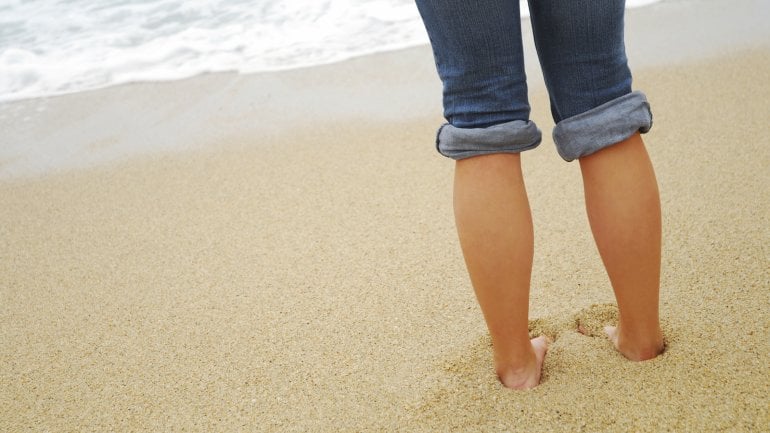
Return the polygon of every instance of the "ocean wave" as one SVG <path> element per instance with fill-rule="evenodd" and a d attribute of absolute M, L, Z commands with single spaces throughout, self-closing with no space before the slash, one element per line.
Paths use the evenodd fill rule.
<path fill-rule="evenodd" d="M 209 72 L 234 71 L 244 73 L 281 70 L 330 63 L 362 55 L 424 44 L 428 41 L 413 0 L 80 0 L 6 0 L 0 10 L 0 102 L 81 91 L 129 82 L 175 80 Z M 628 7 L 642 6 L 659 0 L 628 0 Z"/>

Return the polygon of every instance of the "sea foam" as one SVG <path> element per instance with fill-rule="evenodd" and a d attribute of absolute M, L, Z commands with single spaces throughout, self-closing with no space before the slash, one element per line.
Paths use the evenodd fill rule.
<path fill-rule="evenodd" d="M 429 43 L 413 0 L 35 0 L 6 0 L 0 4 L 0 102 L 75 92 L 129 82 L 175 80 L 209 72 L 232 71 L 244 73 L 289 69 L 329 63 L 371 53 L 398 49 Z M 642 6 L 659 0 L 628 0 L 628 7 Z M 522 2 L 522 15 L 527 16 L 526 2 Z"/>

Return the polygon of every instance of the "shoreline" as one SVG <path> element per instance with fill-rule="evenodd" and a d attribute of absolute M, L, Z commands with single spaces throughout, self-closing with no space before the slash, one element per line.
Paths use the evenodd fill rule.
<path fill-rule="evenodd" d="M 374 54 L 337 63 L 284 71 L 249 74 L 213 73 L 177 81 L 136 83 L 60 96 L 26 100 L 0 104 L 0 181 L 16 178 L 33 178 L 54 171 L 93 167 L 143 155 L 181 152 L 209 147 L 214 143 L 228 141 L 232 135 L 272 136 L 312 121 L 329 122 L 345 117 L 355 121 L 388 121 L 440 116 L 441 92 L 429 45 L 390 52 Z M 755 0 L 739 3 L 724 11 L 717 0 L 702 2 L 694 13 L 687 11 L 694 6 L 692 0 L 682 0 L 629 10 L 627 16 L 627 45 L 630 62 L 636 73 L 648 69 L 728 56 L 736 52 L 770 48 L 770 28 L 761 24 L 770 18 L 770 4 Z M 535 51 L 529 21 L 525 19 L 523 29 L 526 69 L 532 94 L 544 91 L 544 86 Z M 720 26 L 718 32 L 704 32 L 711 26 Z M 668 31 L 649 31 L 658 27 Z"/>
<path fill-rule="evenodd" d="M 243 58 L 241 64 L 225 66 L 220 63 L 213 65 L 210 69 L 186 75 L 169 78 L 174 73 L 167 70 L 160 74 L 164 78 L 156 79 L 127 80 L 125 76 L 120 82 L 115 82 L 72 91 L 63 91 L 51 93 L 44 95 L 30 95 L 20 98 L 16 96 L 10 99 L 6 99 L 8 95 L 0 94 L 0 103 L 14 100 L 31 99 L 41 97 L 61 96 L 86 91 L 98 90 L 117 85 L 141 82 L 157 82 L 181 80 L 211 73 L 228 73 L 251 74 L 257 72 L 277 72 L 295 69 L 302 69 L 316 66 L 333 64 L 359 57 L 384 52 L 394 51 L 428 44 L 428 39 L 422 28 L 417 9 L 407 3 L 399 5 L 402 8 L 406 7 L 411 9 L 411 17 L 402 16 L 402 26 L 408 22 L 417 27 L 411 29 L 415 32 L 400 42 L 395 41 L 365 48 L 361 51 L 355 52 L 348 51 L 320 60 L 315 63 L 309 63 L 306 58 L 299 58 L 293 59 L 294 63 L 262 68 L 248 67 L 249 61 Z M 663 0 L 629 0 L 626 4 L 627 9 L 649 6 Z M 29 46 L 24 49 L 9 46 L 3 47 L 0 43 L 0 50 L 9 49 L 18 56 L 24 56 L 22 53 L 31 51 L 41 54 L 35 47 Z M 103 57 L 112 58 L 123 58 L 127 53 L 113 52 L 111 56 L 105 52 Z M 525 20 L 528 15 L 526 0 L 521 0 L 522 16 Z M 32 75 L 37 75 L 39 71 L 28 70 Z M 108 71 L 103 71 L 103 75 L 113 75 Z M 19 20 L 24 21 L 24 16 L 16 16 Z M 11 68 L 21 65 L 10 63 Z M 57 12 L 48 10 L 49 15 Z M 209 35 L 214 40 L 218 39 L 213 35 Z M 249 36 L 242 35 L 247 41 Z M 37 11 L 44 15 L 46 11 Z M 195 45 L 191 40 L 187 43 Z M 44 57 L 38 61 L 46 61 Z M 370 37 L 369 42 L 375 42 Z M 155 65 L 154 70 L 161 65 Z M 140 59 L 133 60 L 141 63 Z M 227 41 L 220 42 L 227 45 Z M 310 47 L 305 47 L 305 51 Z"/>

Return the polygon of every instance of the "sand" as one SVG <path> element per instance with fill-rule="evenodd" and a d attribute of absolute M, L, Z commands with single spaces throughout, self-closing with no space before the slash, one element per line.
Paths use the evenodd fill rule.
<path fill-rule="evenodd" d="M 764 134 L 770 114 L 770 46 L 759 46 L 635 69 L 635 86 L 649 94 L 655 117 L 654 130 L 645 137 L 658 175 L 663 203 L 664 237 L 661 313 L 669 349 L 657 360 L 632 364 L 616 353 L 598 330 L 616 317 L 611 290 L 589 232 L 577 165 L 562 162 L 550 141 L 547 99 L 541 85 L 532 84 L 533 117 L 546 132 L 542 146 L 524 155 L 525 176 L 535 219 L 536 245 L 531 306 L 532 332 L 553 336 L 541 386 L 529 392 L 506 391 L 493 375 L 488 337 L 462 262 L 451 214 L 452 163 L 436 154 L 431 143 L 440 119 L 439 87 L 426 47 L 298 71 L 242 77 L 224 74 L 174 83 L 133 85 L 4 107 L 2 140 L 20 148 L 40 143 L 54 155 L 34 160 L 20 151 L 0 162 L 0 432 L 257 431 L 770 431 L 770 220 L 770 144 Z M 594 336 L 576 333 L 579 322 Z M 132 143 L 145 151 L 126 153 Z"/>

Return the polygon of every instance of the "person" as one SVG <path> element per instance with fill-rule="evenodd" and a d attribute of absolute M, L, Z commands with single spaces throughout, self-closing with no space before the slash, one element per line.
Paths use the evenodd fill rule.
<path fill-rule="evenodd" d="M 521 168 L 520 153 L 539 145 L 542 133 L 531 120 L 524 67 L 519 0 L 415 0 L 427 31 L 443 88 L 444 124 L 437 133 L 436 146 L 440 154 L 455 160 L 454 209 L 457 232 L 469 276 L 491 336 L 496 374 L 504 386 L 518 390 L 538 386 L 549 341 L 543 335 L 530 340 L 528 333 L 528 305 L 533 252 L 533 224 Z M 559 154 L 565 161 L 579 160 L 589 223 L 619 306 L 618 325 L 604 328 L 615 348 L 630 361 L 654 359 L 664 349 L 659 319 L 659 292 L 661 245 L 661 221 L 659 192 L 653 168 L 641 136 L 652 127 L 652 114 L 644 93 L 631 90 L 631 78 L 624 47 L 624 0 L 528 0 L 535 45 L 549 97 L 554 124 L 553 137 Z"/>

